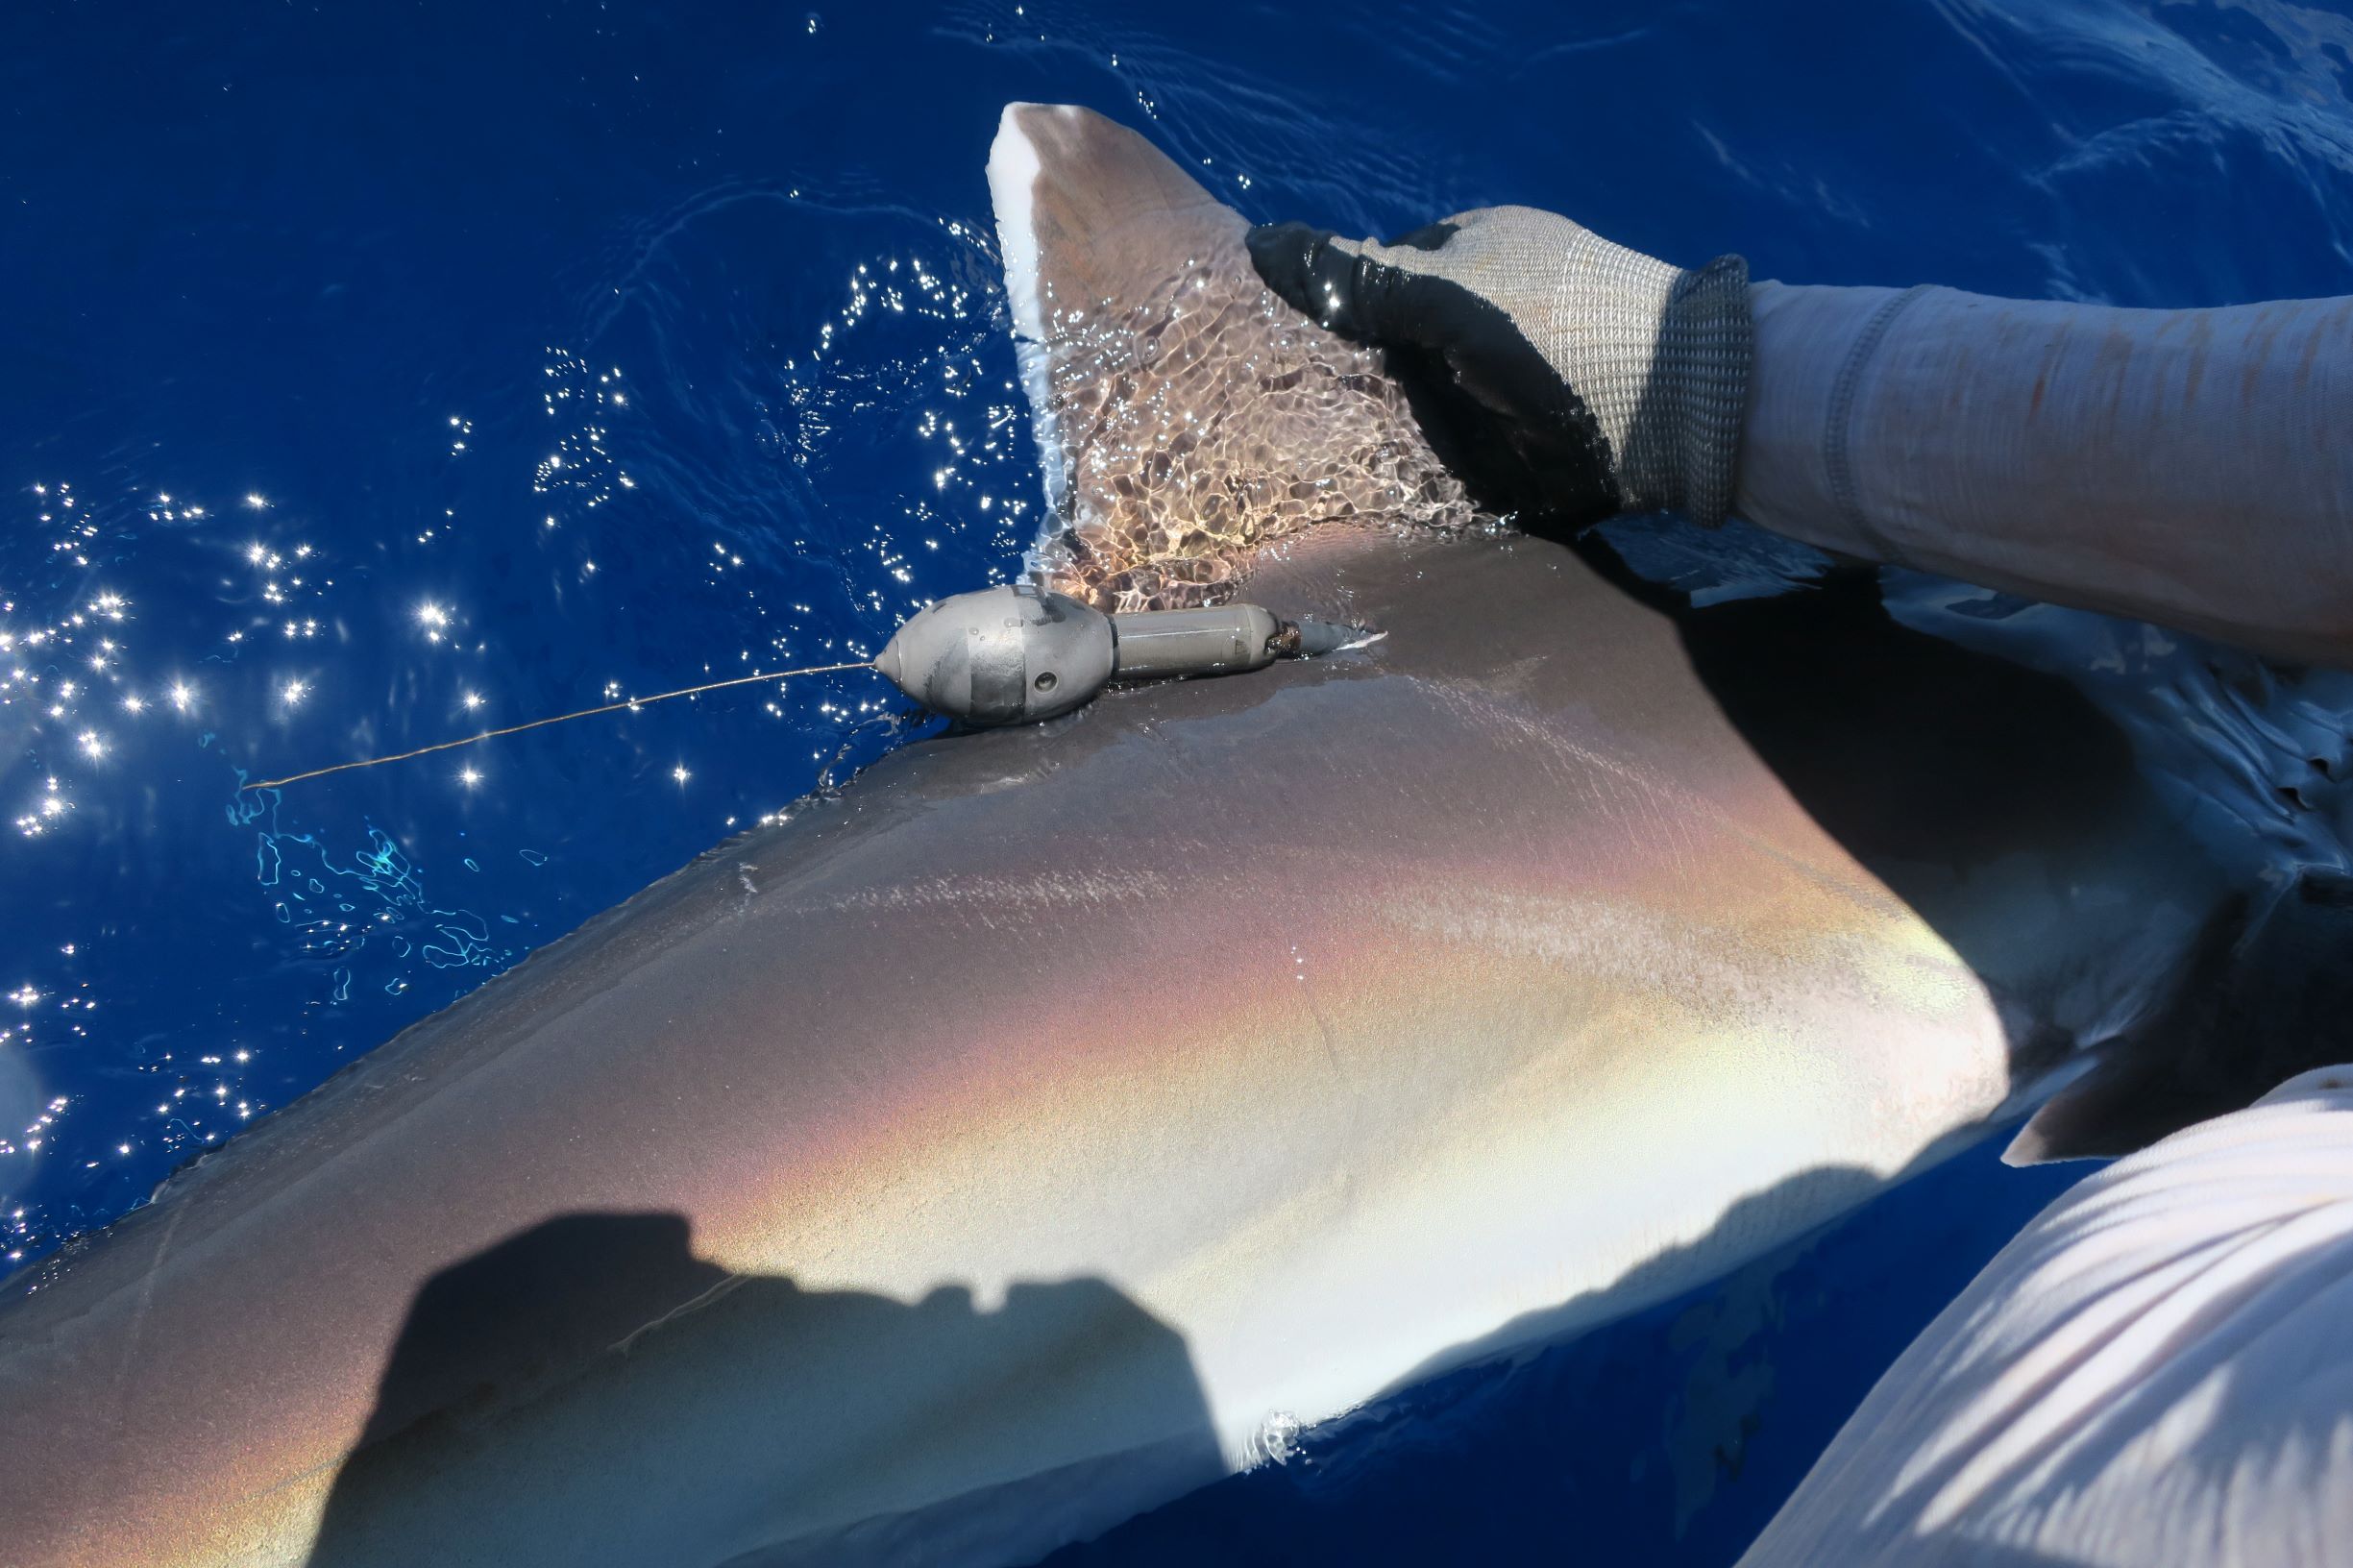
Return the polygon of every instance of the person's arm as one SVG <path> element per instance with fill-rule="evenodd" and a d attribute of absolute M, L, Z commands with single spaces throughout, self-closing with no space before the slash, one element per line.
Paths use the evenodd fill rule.
<path fill-rule="evenodd" d="M 1755 348 L 1732 509 L 1753 523 L 1821 547 L 2210 635 L 2285 658 L 2353 665 L 2353 299 L 2166 311 L 1995 299 L 1938 288 L 1898 290 L 1761 284 L 1752 289 Z"/>
<path fill-rule="evenodd" d="M 1401 351 L 1423 376 L 1449 384 L 1451 417 L 1488 427 L 1493 439 L 1462 443 L 1507 503 L 1581 521 L 1672 505 L 1712 525 L 1729 510 L 1775 530 L 1838 551 L 2196 631 L 2284 658 L 2353 666 L 2353 299 L 2170 311 L 1997 300 L 1951 291 L 1749 285 L 1736 257 L 1688 272 L 1610 244 L 1557 215 L 1508 207 L 1466 213 L 1386 247 L 1289 224 L 1252 231 L 1251 252 L 1270 288 L 1337 331 Z"/>

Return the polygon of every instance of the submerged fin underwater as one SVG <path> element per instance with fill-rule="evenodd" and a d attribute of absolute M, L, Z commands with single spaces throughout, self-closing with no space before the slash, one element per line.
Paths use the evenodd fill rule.
<path fill-rule="evenodd" d="M 993 1 L 833 12 L 436 6 L 418 11 L 236 9 L 150 31 L 49 3 L 0 19 L 19 139 L 0 251 L 24 309 L 0 535 L 0 792 L 12 806 L 0 953 L 0 1560 L 47 1568 L 1518 1561 L 1697 1564 L 2353 1564 L 2353 20 L 2292 5 L 1961 4 L 1136 12 Z"/>

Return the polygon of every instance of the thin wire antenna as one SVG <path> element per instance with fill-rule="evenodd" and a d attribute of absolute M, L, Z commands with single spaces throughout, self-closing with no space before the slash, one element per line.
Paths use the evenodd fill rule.
<path fill-rule="evenodd" d="M 404 761 L 536 728 L 625 709 L 635 709 L 664 701 L 751 683 L 873 668 L 870 659 L 774 673 L 739 676 L 643 698 L 627 698 L 586 709 L 540 719 L 451 741 L 437 743 L 392 755 L 337 764 L 276 779 L 243 784 L 240 791 L 273 789 L 335 773 Z"/>

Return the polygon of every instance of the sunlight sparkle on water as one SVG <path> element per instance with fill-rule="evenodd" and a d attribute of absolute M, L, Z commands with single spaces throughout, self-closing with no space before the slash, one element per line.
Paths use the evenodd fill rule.
<path fill-rule="evenodd" d="M 289 707 L 299 704 L 306 695 L 307 683 L 300 680 L 286 682 L 282 692 L 282 701 Z"/>

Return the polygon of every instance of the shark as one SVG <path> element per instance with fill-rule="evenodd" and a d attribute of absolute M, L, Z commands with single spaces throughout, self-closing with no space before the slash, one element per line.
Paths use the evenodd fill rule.
<path fill-rule="evenodd" d="M 1447 468 L 1409 380 L 1287 309 L 1252 275 L 1240 218 L 1138 134 L 1079 108 L 1009 107 L 989 159 L 1012 324 L 1059 530 L 1038 551 L 1039 579 L 1107 607 L 1166 607 L 1234 597 L 1381 633 L 1354 650 L 1238 676 L 1119 688 L 1065 720 L 911 744 L 593 919 L 173 1176 L 143 1208 L 10 1282 L 0 1317 L 0 1556 L 28 1567 L 1025 1562 L 1236 1469 L 1281 1458 L 1297 1430 L 1445 1368 L 1553 1341 L 1710 1280 L 2047 1102 L 2073 1104 L 2043 1152 L 2142 1139 L 2243 1086 L 2181 1041 L 2245 956 L 2246 891 L 2152 786 L 2120 729 L 2066 680 L 1898 624 L 1863 580 L 1698 608 L 1601 545 L 1502 526 Z"/>

